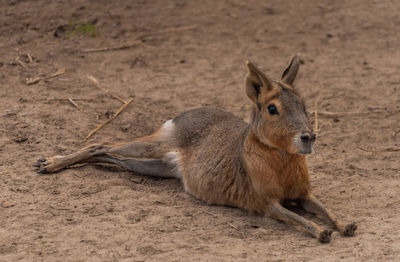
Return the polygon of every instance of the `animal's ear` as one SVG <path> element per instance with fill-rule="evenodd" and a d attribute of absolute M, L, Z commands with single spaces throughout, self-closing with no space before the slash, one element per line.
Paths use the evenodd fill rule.
<path fill-rule="evenodd" d="M 246 93 L 249 98 L 255 103 L 258 103 L 258 98 L 260 94 L 265 93 L 269 91 L 273 88 L 272 80 L 259 70 L 252 62 L 248 61 L 246 63 L 248 69 L 248 73 L 246 77 Z"/>
<path fill-rule="evenodd" d="M 282 82 L 283 82 L 291 86 L 292 86 L 294 81 L 295 81 L 300 65 L 300 59 L 297 53 L 296 55 L 294 55 L 289 65 L 284 71 L 282 75 Z"/>

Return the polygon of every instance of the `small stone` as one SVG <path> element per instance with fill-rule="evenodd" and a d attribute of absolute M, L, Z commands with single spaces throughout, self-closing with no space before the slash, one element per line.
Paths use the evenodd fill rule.
<path fill-rule="evenodd" d="M 14 206 L 17 205 L 8 201 L 4 201 L 2 202 L 1 202 L 0 206 L 3 208 L 9 208 Z"/>
<path fill-rule="evenodd" d="M 120 130 L 124 132 L 130 131 L 129 130 L 132 126 L 132 124 L 130 123 L 126 123 L 128 124 L 125 124 L 121 126 L 120 125 Z"/>
<path fill-rule="evenodd" d="M 134 177 L 129 180 L 137 184 L 141 184 L 144 180 L 145 179 L 141 178 Z"/>

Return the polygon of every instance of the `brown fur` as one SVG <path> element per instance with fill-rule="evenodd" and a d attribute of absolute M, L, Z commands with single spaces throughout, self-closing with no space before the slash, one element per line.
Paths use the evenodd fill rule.
<path fill-rule="evenodd" d="M 315 136 L 306 113 L 304 103 L 293 86 L 299 67 L 299 58 L 295 56 L 284 73 L 281 81 L 272 81 L 251 62 L 247 63 L 249 72 L 246 78 L 246 94 L 254 102 L 251 124 L 246 123 L 230 113 L 215 108 L 204 108 L 188 111 L 167 122 L 154 134 L 120 145 L 93 145 L 67 156 L 58 156 L 47 159 L 40 159 L 35 165 L 41 173 L 54 172 L 77 163 L 91 163 L 95 162 L 116 164 L 133 171 L 160 177 L 173 177 L 181 179 L 187 192 L 211 204 L 234 206 L 256 213 L 267 214 L 274 218 L 290 223 L 299 224 L 309 233 L 323 242 L 329 242 L 332 230 L 324 229 L 282 206 L 283 202 L 295 202 L 306 211 L 320 215 L 328 220 L 342 235 L 353 236 L 357 226 L 353 223 L 346 225 L 340 222 L 311 195 L 308 170 L 304 154 L 311 153 Z"/>

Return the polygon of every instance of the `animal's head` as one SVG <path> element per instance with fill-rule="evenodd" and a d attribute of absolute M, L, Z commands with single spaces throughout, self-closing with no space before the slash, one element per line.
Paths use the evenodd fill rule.
<path fill-rule="evenodd" d="M 299 56 L 295 55 L 292 59 L 288 67 L 283 72 L 281 80 L 277 81 L 273 81 L 252 63 L 247 61 L 248 74 L 246 77 L 246 90 L 247 96 L 255 103 L 251 124 L 252 130 L 262 143 L 274 148 L 282 149 L 294 154 L 308 154 L 313 152 L 313 144 L 316 137 L 307 114 L 304 102 L 297 92 L 293 87 L 293 83 L 297 75 L 300 64 Z"/>

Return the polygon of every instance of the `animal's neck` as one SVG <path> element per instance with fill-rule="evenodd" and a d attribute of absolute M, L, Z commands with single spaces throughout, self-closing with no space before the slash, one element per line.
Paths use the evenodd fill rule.
<path fill-rule="evenodd" d="M 282 199 L 283 198 L 295 198 L 304 193 L 309 189 L 308 172 L 305 157 L 302 155 L 292 154 L 284 150 L 272 148 L 262 143 L 250 128 L 244 140 L 242 150 L 242 156 L 247 174 L 250 176 L 253 186 L 256 192 L 269 199 L 274 198 Z"/>
<path fill-rule="evenodd" d="M 260 141 L 260 140 L 250 127 L 246 135 L 244 140 L 242 154 L 247 158 L 251 158 L 255 160 L 259 160 L 261 159 L 263 163 L 267 163 L 274 169 L 281 169 L 288 165 L 290 162 L 305 161 L 305 157 L 303 155 L 293 154 L 286 151 L 282 149 L 278 149 L 264 143 Z"/>

